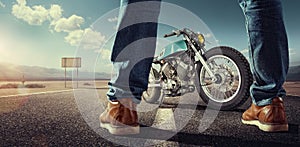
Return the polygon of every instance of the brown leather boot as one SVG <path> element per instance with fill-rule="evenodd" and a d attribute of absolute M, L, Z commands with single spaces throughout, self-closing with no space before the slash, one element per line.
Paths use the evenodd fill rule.
<path fill-rule="evenodd" d="M 253 104 L 252 104 L 250 108 L 243 113 L 242 118 L 242 123 L 244 124 L 248 124 L 257 126 L 262 130 L 268 132 L 288 131 L 288 125 L 286 116 L 284 108 L 282 99 L 277 97 L 272 100 L 272 104 L 264 106 L 257 106 Z"/>
<path fill-rule="evenodd" d="M 138 122 L 138 118 L 136 110 L 136 104 L 134 103 L 133 102 L 131 98 L 124 98 L 117 101 L 111 102 L 109 102 L 107 107 L 105 111 L 100 115 L 100 125 L 102 128 L 106 128 L 112 134 L 117 135 L 121 135 L 138 134 L 140 129 Z"/>

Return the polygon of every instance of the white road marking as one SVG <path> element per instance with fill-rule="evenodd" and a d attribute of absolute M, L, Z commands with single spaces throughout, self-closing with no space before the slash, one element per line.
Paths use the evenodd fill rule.
<path fill-rule="evenodd" d="M 171 141 L 161 140 L 148 139 L 146 143 L 145 142 L 144 146 L 152 146 L 156 145 L 161 146 L 165 147 L 163 146 L 174 147 L 178 147 L 180 146 L 178 142 Z"/>
<path fill-rule="evenodd" d="M 157 128 L 162 130 L 166 130 L 175 132 L 177 130 L 176 128 L 174 114 L 172 109 L 170 108 L 159 108 L 157 111 L 157 112 L 153 125 L 150 127 Z M 164 140 L 146 140 L 148 141 L 144 144 L 147 146 L 150 145 L 161 144 L 165 144 L 165 143 L 169 144 L 169 143 L 173 146 L 179 146 L 179 143 L 177 142 L 172 142 Z"/>
<path fill-rule="evenodd" d="M 176 131 L 176 127 L 175 123 L 174 114 L 171 108 L 159 108 L 157 111 L 157 112 L 154 122 L 152 126 L 153 127 L 164 130 L 172 131 Z"/>
<path fill-rule="evenodd" d="M 46 94 L 55 93 L 66 92 L 76 90 L 74 89 L 70 89 L 68 90 L 64 90 L 50 91 L 43 92 L 29 93 L 20 94 L 12 95 L 0 96 L 0 98 L 16 97 L 19 96 L 28 96 L 33 95 Z"/>

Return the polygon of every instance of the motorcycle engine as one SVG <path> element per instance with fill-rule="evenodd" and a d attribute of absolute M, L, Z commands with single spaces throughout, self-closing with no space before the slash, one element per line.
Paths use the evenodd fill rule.
<path fill-rule="evenodd" d="M 176 77 L 177 76 L 177 72 L 175 67 L 173 66 L 177 64 L 176 61 L 172 60 L 169 60 L 169 61 L 165 63 L 162 67 L 162 72 L 164 76 L 168 79 L 172 79 Z"/>
<path fill-rule="evenodd" d="M 162 68 L 162 71 L 167 78 L 170 79 L 176 79 L 181 81 L 185 81 L 189 79 L 192 75 L 191 74 L 192 69 L 193 71 L 193 66 L 189 64 L 191 63 L 186 61 L 185 61 L 178 57 L 179 58 L 174 58 L 169 60 Z"/>
<path fill-rule="evenodd" d="M 164 65 L 163 65 L 161 69 L 164 78 L 164 86 L 167 91 L 164 92 L 168 95 L 175 96 L 183 94 L 189 92 L 193 92 L 195 88 L 193 87 L 194 82 L 193 78 L 195 74 L 195 72 L 193 72 L 194 67 L 192 62 L 188 59 L 190 58 L 183 58 L 178 56 L 176 57 L 168 58 Z"/>
<path fill-rule="evenodd" d="M 179 61 L 177 66 L 177 70 L 179 79 L 185 81 L 190 79 L 192 75 L 191 74 L 192 69 L 193 71 L 193 66 L 189 65 L 189 63 L 185 63 L 184 61 Z"/>

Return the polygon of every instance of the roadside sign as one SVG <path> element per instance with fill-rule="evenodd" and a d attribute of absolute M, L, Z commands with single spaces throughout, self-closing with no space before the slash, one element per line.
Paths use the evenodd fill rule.
<path fill-rule="evenodd" d="M 79 57 L 63 57 L 61 61 L 61 65 L 64 69 L 65 67 L 65 89 L 66 87 L 66 68 L 77 68 L 77 89 L 78 87 L 78 68 L 82 67 L 81 66 L 81 58 Z"/>
<path fill-rule="evenodd" d="M 66 57 L 62 58 L 61 66 L 64 68 L 80 68 L 81 66 L 81 59 L 82 58 L 78 57 L 73 58 L 75 57 L 69 58 Z"/>

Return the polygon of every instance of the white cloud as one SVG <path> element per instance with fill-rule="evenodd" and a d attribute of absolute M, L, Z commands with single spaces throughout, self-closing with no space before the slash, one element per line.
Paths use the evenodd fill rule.
<path fill-rule="evenodd" d="M 289 48 L 289 54 L 290 56 L 295 55 L 296 55 L 295 49 L 291 48 Z"/>
<path fill-rule="evenodd" d="M 203 34 L 205 38 L 211 38 L 212 36 L 212 34 L 208 33 L 207 34 Z"/>
<path fill-rule="evenodd" d="M 17 0 L 17 3 L 12 6 L 12 14 L 19 19 L 21 19 L 27 22 L 28 24 L 33 25 L 42 25 L 44 21 L 49 21 L 52 23 L 54 23 L 62 19 L 62 12 L 63 12 L 62 8 L 58 5 L 51 5 L 50 9 L 46 9 L 46 8 L 40 5 L 35 5 L 31 7 L 29 6 L 27 6 L 27 4 L 26 0 Z M 73 18 L 71 15 L 71 21 L 74 21 L 74 15 Z"/>
<path fill-rule="evenodd" d="M 84 32 L 81 30 L 76 30 L 71 32 L 68 34 L 69 35 L 65 37 L 65 41 L 69 43 L 70 45 L 74 46 L 78 46 L 80 42 Z"/>
<path fill-rule="evenodd" d="M 118 21 L 118 17 L 116 15 L 115 17 L 109 18 L 108 19 L 109 22 L 117 22 Z"/>
<path fill-rule="evenodd" d="M 69 32 L 80 29 L 80 27 L 84 22 L 84 18 L 80 16 L 74 15 L 73 15 L 68 18 L 61 18 L 57 20 L 52 21 L 51 24 L 56 32 Z"/>
<path fill-rule="evenodd" d="M 250 60 L 249 57 L 249 49 L 247 48 L 239 51 L 245 56 L 248 61 Z"/>
<path fill-rule="evenodd" d="M 51 18 L 55 21 L 61 18 L 62 16 L 62 12 L 63 12 L 62 8 L 58 5 L 51 5 L 51 8 L 49 10 L 49 14 Z"/>
<path fill-rule="evenodd" d="M 249 53 L 249 49 L 244 49 L 240 51 L 242 54 L 248 54 Z"/>
<path fill-rule="evenodd" d="M 249 49 L 244 49 L 240 51 L 241 53 L 245 55 L 249 54 Z M 291 55 L 295 55 L 296 53 L 294 49 L 293 48 L 289 48 L 289 54 Z"/>
<path fill-rule="evenodd" d="M 68 18 L 62 18 L 62 14 L 63 10 L 60 5 L 51 5 L 50 9 L 46 9 L 46 8 L 40 5 L 35 5 L 31 7 L 26 5 L 27 4 L 26 0 L 17 0 L 17 3 L 12 6 L 12 14 L 19 19 L 21 19 L 27 22 L 28 24 L 33 25 L 41 25 L 46 21 L 50 21 L 52 26 L 54 26 L 56 31 L 58 32 L 78 29 L 79 26 L 85 21 L 82 17 L 74 15 Z"/>
<path fill-rule="evenodd" d="M 99 54 L 99 59 L 96 67 L 98 71 L 107 72 L 107 73 L 111 73 L 113 68 L 113 64 L 110 62 L 111 54 L 111 50 L 107 49 L 103 48 L 105 49 L 99 49 L 94 51 Z"/>
<path fill-rule="evenodd" d="M 17 0 L 17 4 L 14 4 L 12 8 L 12 14 L 18 18 L 23 20 L 30 24 L 31 25 L 42 25 L 47 19 L 48 21 L 48 14 L 49 14 L 48 10 L 44 8 L 44 7 L 40 5 L 36 5 L 32 7 L 26 6 L 27 3 L 26 0 Z"/>
<path fill-rule="evenodd" d="M 49 28 L 51 32 L 66 32 L 68 36 L 65 36 L 65 41 L 72 46 L 76 46 L 81 45 L 82 48 L 87 49 L 99 49 L 105 40 L 105 36 L 98 32 L 94 31 L 90 28 L 81 28 L 85 21 L 86 20 L 82 17 L 74 14 L 69 17 L 63 17 L 63 10 L 60 5 L 53 4 L 48 10 L 44 7 L 39 5 L 31 6 L 27 6 L 27 0 L 17 0 L 17 3 L 12 6 L 12 14 L 19 19 L 23 20 L 31 25 L 42 25 L 47 20 L 50 24 Z M 116 16 L 115 18 L 108 19 L 113 22 L 117 20 Z"/>
<path fill-rule="evenodd" d="M 99 49 L 105 41 L 106 40 L 104 34 L 103 36 L 100 32 L 96 32 L 92 30 L 89 28 L 87 29 L 85 29 L 85 33 L 82 39 L 82 42 L 81 42 L 85 50 L 86 49 Z"/>
<path fill-rule="evenodd" d="M 99 49 L 105 41 L 105 36 L 103 35 L 99 32 L 93 31 L 92 29 L 88 28 L 87 29 L 81 30 L 76 30 L 69 32 L 68 36 L 65 37 L 65 41 L 69 43 L 69 44 L 73 46 L 78 46 L 80 43 L 80 46 L 84 49 Z"/>
<path fill-rule="evenodd" d="M 108 18 L 108 21 L 112 23 L 117 23 L 118 21 L 118 17 L 116 16 L 114 17 Z M 118 26 L 116 25 L 112 27 L 114 28 L 113 29 L 117 31 L 118 30 Z"/>
<path fill-rule="evenodd" d="M 203 35 L 207 43 L 212 44 L 214 43 L 219 44 L 220 42 L 220 40 L 215 39 L 213 35 L 214 34 L 208 33 L 204 34 Z"/>
<path fill-rule="evenodd" d="M 2 2 L 0 0 L 0 7 L 5 8 L 7 6 Z"/>
<path fill-rule="evenodd" d="M 111 50 L 105 49 L 101 49 L 96 51 L 98 53 L 99 53 L 100 60 L 103 61 L 101 60 L 108 61 L 109 61 L 111 56 Z"/>

